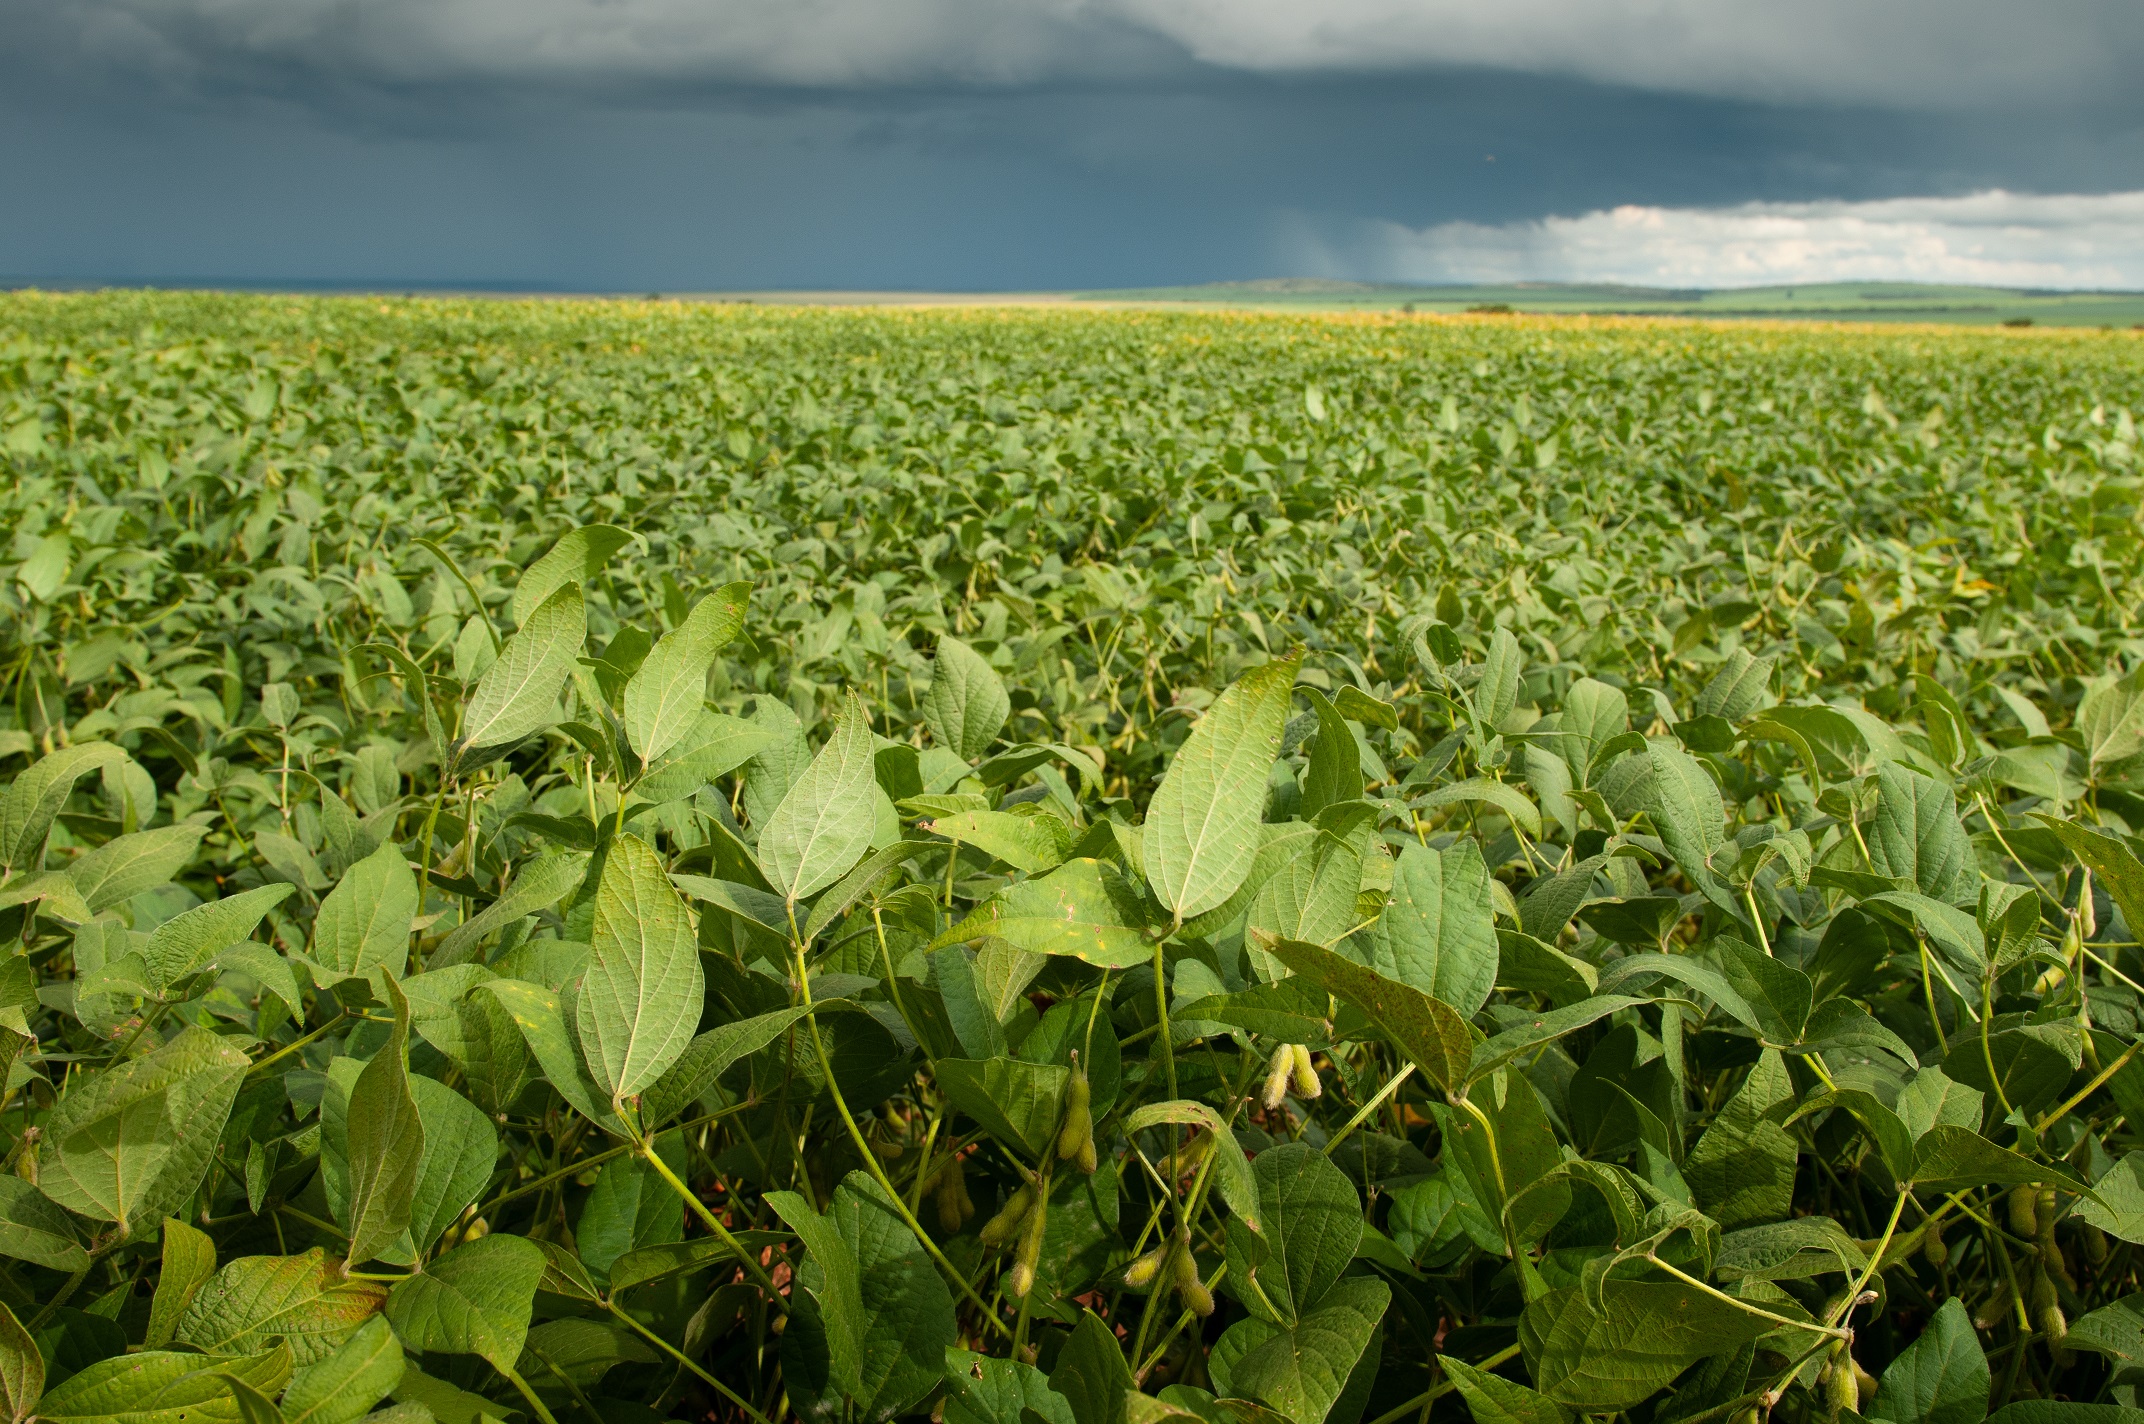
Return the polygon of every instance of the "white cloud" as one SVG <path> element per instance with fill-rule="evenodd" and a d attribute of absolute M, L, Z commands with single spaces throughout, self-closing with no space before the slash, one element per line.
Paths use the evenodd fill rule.
<path fill-rule="evenodd" d="M 1473 66 L 1570 76 L 1645 89 L 1779 101 L 1960 108 L 2019 102 L 2066 105 L 2120 94 L 2144 58 L 2144 12 L 2123 0 L 1694 0 L 68 0 L 0 0 L 0 31 L 59 33 L 74 52 L 123 59 L 179 78 L 246 63 L 293 64 L 360 81 L 748 82 L 815 87 L 902 84 L 1012 84 L 1067 77 L 1117 77 L 1194 63 L 1223 70 L 1312 73 Z"/>
<path fill-rule="evenodd" d="M 2091 195 L 2024 195 L 1995 190 L 1963 197 L 1749 204 L 1710 210 L 1632 206 L 1502 225 L 1457 222 L 1419 229 L 1383 222 L 1360 227 L 1345 236 L 1297 234 L 1297 260 L 1310 270 L 1415 282 L 1583 281 L 1685 288 L 1715 288 L 1848 280 L 1889 280 L 2051 288 L 2144 288 L 2144 191 Z"/>

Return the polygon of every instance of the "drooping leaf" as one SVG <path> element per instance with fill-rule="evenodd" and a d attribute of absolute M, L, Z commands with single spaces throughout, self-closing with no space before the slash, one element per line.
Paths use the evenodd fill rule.
<path fill-rule="evenodd" d="M 597 524 L 573 529 L 564 534 L 550 550 L 522 573 L 516 584 L 510 612 L 516 626 L 525 626 L 537 610 L 565 585 L 584 585 L 594 578 L 617 551 L 633 541 L 631 532 L 614 526 Z"/>
<path fill-rule="evenodd" d="M 578 997 L 575 1022 L 588 1069 L 614 1105 L 634 1097 L 655 1084 L 683 1053 L 698 1026 L 705 987 L 695 930 L 655 851 L 639 838 L 627 834 L 612 841 L 596 894 L 591 956 Z"/>
<path fill-rule="evenodd" d="M 982 756 L 1004 726 L 1011 712 L 1010 698 L 1001 678 L 981 654 L 956 636 L 940 636 L 931 679 L 920 708 L 937 744 L 970 763 Z"/>
<path fill-rule="evenodd" d="M 1258 946 L 1292 970 L 1367 1012 L 1435 1085 L 1448 1090 L 1467 1082 L 1474 1044 L 1471 1030 L 1454 1009 L 1419 989 L 1381 975 L 1377 971 L 1317 946 L 1260 937 Z"/>
<path fill-rule="evenodd" d="M 824 1341 L 827 1386 L 852 1400 L 863 1393 L 863 1358 L 868 1325 L 857 1256 L 837 1223 L 816 1212 L 805 1199 L 793 1192 L 769 1192 L 764 1199 L 804 1244 L 809 1258 L 817 1260 L 817 1285 L 808 1288 L 818 1308 Z"/>
<path fill-rule="evenodd" d="M 216 1273 L 217 1253 L 211 1237 L 182 1221 L 170 1217 L 163 1224 L 161 1268 L 143 1342 L 146 1349 L 161 1349 L 170 1344 L 199 1289 Z"/>
<path fill-rule="evenodd" d="M 1026 952 L 1067 955 L 1104 969 L 1121 969 L 1150 960 L 1153 949 L 1145 937 L 1146 915 L 1136 889 L 1112 862 L 1081 858 L 1067 861 L 1047 875 L 1009 884 L 932 942 L 932 948 L 994 937 Z"/>
<path fill-rule="evenodd" d="M 218 952 L 250 936 L 268 912 L 290 895 L 296 887 L 277 883 L 205 903 L 163 922 L 152 934 L 141 952 L 158 988 L 168 988 L 206 965 Z"/>
<path fill-rule="evenodd" d="M 531 1240 L 496 1233 L 459 1245 L 391 1289 L 383 1312 L 406 1347 L 425 1353 L 478 1354 L 502 1371 L 512 1369 L 521 1354 L 536 1291 L 545 1272 L 545 1255 Z"/>
<path fill-rule="evenodd" d="M 586 614 L 579 582 L 561 585 L 530 613 L 470 694 L 454 752 L 457 765 L 468 764 L 475 752 L 508 746 L 557 720 L 557 698 L 574 668 L 586 636 Z"/>
<path fill-rule="evenodd" d="M 414 1193 L 422 1167 L 426 1136 L 411 1088 L 406 1061 L 409 1017 L 409 1003 L 393 980 L 386 981 L 396 1017 L 389 1039 L 363 1068 L 350 1092 L 346 1122 L 349 1175 L 349 1258 L 362 1263 L 391 1248 L 411 1223 Z"/>

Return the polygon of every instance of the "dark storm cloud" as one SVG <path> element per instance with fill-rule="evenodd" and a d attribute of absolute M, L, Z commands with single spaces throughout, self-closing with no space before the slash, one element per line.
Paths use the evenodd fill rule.
<path fill-rule="evenodd" d="M 625 289 L 801 285 L 987 288 L 1136 284 L 1317 270 L 1368 276 L 1448 275 L 1437 245 L 1568 263 L 1597 248 L 1602 226 L 1502 230 L 1498 225 L 1644 203 L 1666 211 L 1978 192 L 2099 193 L 2144 187 L 2138 100 L 2117 81 L 2144 53 L 2134 9 L 2100 5 L 1756 5 L 1737 0 L 1582 5 L 1565 0 L 1325 0 L 1319 5 L 1189 0 L 803 0 L 787 6 L 737 0 L 74 0 L 64 8 L 0 0 L 0 129 L 17 199 L 0 207 L 0 274 L 92 277 L 501 282 Z M 2063 209 L 2048 221 L 2088 225 L 2105 240 L 2108 210 Z"/>

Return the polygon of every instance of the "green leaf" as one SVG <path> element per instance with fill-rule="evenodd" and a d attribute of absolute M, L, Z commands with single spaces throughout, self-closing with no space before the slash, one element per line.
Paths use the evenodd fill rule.
<path fill-rule="evenodd" d="M 1309 760 L 1304 775 L 1299 814 L 1306 821 L 1328 806 L 1361 799 L 1364 788 L 1361 758 L 1354 734 L 1341 713 L 1315 688 L 1302 689 L 1317 719 L 1319 727 L 1309 742 Z"/>
<path fill-rule="evenodd" d="M 39 1150 L 39 1188 L 55 1202 L 86 1217 L 130 1225 L 157 1217 L 192 1194 L 207 1166 L 250 1060 L 227 1040 L 198 1027 L 189 1027 L 150 1054 L 74 1078 L 45 1122 Z"/>
<path fill-rule="evenodd" d="M 1058 867 L 1070 846 L 1069 831 L 1052 817 L 1018 815 L 1003 811 L 971 810 L 943 816 L 921 823 L 919 828 L 978 849 L 1026 875 L 1039 875 Z"/>
<path fill-rule="evenodd" d="M 181 824 L 120 835 L 74 860 L 66 871 L 87 908 L 94 913 L 121 904 L 139 894 L 170 882 L 193 860 L 207 827 Z"/>
<path fill-rule="evenodd" d="M 942 1058 L 935 1063 L 938 1086 L 949 1102 L 995 1135 L 1022 1148 L 1030 1158 L 1040 1158 L 1048 1148 L 1060 1125 L 1068 1068 L 1005 1058 L 983 1060 Z"/>
<path fill-rule="evenodd" d="M 1953 904 L 1970 900 L 1977 892 L 1978 875 L 1970 842 L 1958 815 L 1953 794 L 1946 784 L 1894 762 L 1886 762 L 1877 769 L 1878 791 L 1875 816 L 1867 840 L 1874 873 L 1902 878 L 1930 898 Z"/>
<path fill-rule="evenodd" d="M 1546 1395 L 1465 1363 L 1450 1355 L 1439 1356 L 1439 1365 L 1467 1403 L 1475 1424 L 1569 1424 L 1571 1413 Z"/>
<path fill-rule="evenodd" d="M 573 1239 L 583 1265 L 600 1277 L 606 1276 L 616 1260 L 638 1248 L 672 1243 L 681 1239 L 683 1202 L 651 1165 L 637 1154 L 627 1154 L 605 1163 L 581 1205 Z M 657 1138 L 656 1149 L 668 1167 L 681 1178 L 687 1171 L 682 1142 L 676 1133 Z"/>
<path fill-rule="evenodd" d="M 34 1341 L 9 1308 L 0 1302 L 0 1409 L 4 1409 L 11 1424 L 22 1424 L 33 1416 L 43 1393 L 46 1376 L 45 1363 Z"/>
<path fill-rule="evenodd" d="M 1358 902 L 1363 876 L 1361 848 L 1321 829 L 1254 891 L 1245 920 L 1246 933 L 1330 946 L 1362 925 Z"/>
<path fill-rule="evenodd" d="M 678 744 L 703 714 L 707 675 L 716 656 L 742 629 L 752 585 L 733 581 L 697 602 L 685 621 L 658 640 L 625 686 L 622 704 L 624 728 L 645 769 Z"/>
<path fill-rule="evenodd" d="M 597 524 L 570 530 L 542 557 L 519 577 L 511 605 L 511 615 L 517 627 L 528 623 L 531 617 L 556 591 L 567 585 L 585 585 L 597 575 L 617 551 L 635 539 L 631 532 L 614 526 Z"/>
<path fill-rule="evenodd" d="M 291 1371 L 289 1349 L 279 1346 L 271 1351 L 235 1360 L 219 1360 L 192 1353 L 157 1351 L 120 1355 L 91 1364 L 47 1393 L 36 1411 L 39 1419 L 53 1421 L 101 1421 L 105 1424 L 250 1424 L 232 1393 L 227 1377 L 235 1377 L 268 1396 L 280 1390 Z"/>
<path fill-rule="evenodd" d="M 1200 1127 L 1210 1134 L 1215 1150 L 1215 1188 L 1235 1218 L 1254 1232 L 1263 1231 L 1265 1214 L 1258 1183 L 1244 1149 L 1219 1114 L 1205 1104 L 1187 1100 L 1173 1100 L 1144 1105 L 1131 1113 L 1124 1122 L 1126 1133 L 1136 1133 L 1165 1122 Z"/>
<path fill-rule="evenodd" d="M 170 1344 L 198 1290 L 216 1273 L 217 1253 L 211 1237 L 182 1221 L 169 1217 L 164 1221 L 160 1271 L 143 1342 L 147 1349 L 161 1349 Z"/>
<path fill-rule="evenodd" d="M 1033 1366 L 1013 1360 L 994 1358 L 958 1348 L 947 1348 L 944 1359 L 945 1394 L 943 1416 L 945 1424 L 1023 1424 L 1024 1414 L 1032 1411 L 1043 1424 L 1075 1424 L 1069 1401 L 1050 1387 L 1047 1376 Z"/>
<path fill-rule="evenodd" d="M 493 1174 L 499 1153 L 498 1131 L 490 1118 L 462 1095 L 431 1077 L 412 1076 L 408 1081 L 423 1131 L 423 1151 L 411 1198 L 409 1230 L 414 1249 L 420 1254 L 428 1250 L 479 1196 Z"/>
<path fill-rule="evenodd" d="M 446 934 L 425 962 L 434 969 L 463 962 L 487 936 L 531 914 L 551 907 L 583 881 L 589 857 L 581 852 L 546 853 L 520 867 L 512 883 L 499 898 Z M 322 917 L 327 915 L 327 903 L 323 902 Z"/>
<path fill-rule="evenodd" d="M 67 1273 L 88 1267 L 89 1254 L 81 1245 L 71 1218 L 33 1185 L 19 1177 L 0 1178 L 0 1254 Z"/>
<path fill-rule="evenodd" d="M 877 1183 L 861 1172 L 851 1172 L 833 1195 L 825 1219 L 845 1240 L 859 1273 L 861 1316 L 857 1387 L 852 1396 L 857 1417 L 878 1422 L 908 1412 L 941 1382 L 945 1352 L 959 1340 L 952 1295 L 917 1238 Z M 825 1391 L 812 1391 L 806 1383 L 816 1375 L 824 1379 L 831 1359 L 825 1349 L 811 1350 L 804 1321 L 792 1319 L 783 1339 L 784 1377 L 792 1391 L 792 1402 L 811 1416 L 841 1417 L 840 1399 Z M 798 1280 L 815 1299 L 824 1267 L 813 1254 L 804 1264 Z"/>
<path fill-rule="evenodd" d="M 550 1083 L 573 1108 L 605 1130 L 623 1136 L 623 1125 L 591 1078 L 566 1024 L 558 994 L 543 986 L 512 978 L 480 982 L 473 991 L 492 994 L 511 1016 Z"/>
<path fill-rule="evenodd" d="M 426 1138 L 410 1085 L 406 1062 L 409 1016 L 409 1003 L 394 979 L 384 981 L 394 1007 L 394 1025 L 389 1038 L 360 1073 L 350 1093 L 347 1114 L 349 1259 L 359 1264 L 391 1248 L 410 1225 L 414 1191 L 421 1171 Z"/>
<path fill-rule="evenodd" d="M 2109 1168 L 2093 1185 L 2099 1199 L 2081 1198 L 2073 1209 L 2079 1218 L 2124 1241 L 2144 1244 L 2144 1151 L 2131 1151 Z"/>
<path fill-rule="evenodd" d="M 1945 1300 L 1917 1338 L 1884 1369 L 1876 1399 L 1867 1411 L 1867 1418 L 1887 1424 L 1976 1424 L 1986 1416 L 1991 1390 L 1990 1369 L 1964 1304 L 1955 1296 Z"/>
<path fill-rule="evenodd" d="M 1862 906 L 1903 925 L 1918 929 L 1951 965 L 1977 980 L 1987 967 L 1985 939 L 1972 913 L 1912 891 L 1886 891 L 1864 898 Z"/>
<path fill-rule="evenodd" d="M 2096 829 L 2042 815 L 2037 817 L 2085 867 L 2091 870 L 2122 912 L 2123 918 L 2132 928 L 2144 924 L 2144 864 L 2126 842 Z"/>
<path fill-rule="evenodd" d="M 696 1036 L 668 1071 L 644 1094 L 640 1108 L 643 1125 L 652 1131 L 697 1101 L 729 1067 L 765 1047 L 811 1010 L 807 1006 L 797 1005 L 717 1027 Z M 823 1012 L 832 1001 L 821 1000 L 816 1007 Z"/>
<path fill-rule="evenodd" d="M 2072 1323 L 2065 1344 L 2073 1348 L 2091 1350 L 2104 1355 L 2115 1369 L 2144 1367 L 2144 1293 L 2128 1295 L 2088 1313 Z"/>
<path fill-rule="evenodd" d="M 1469 803 L 1482 804 L 1502 813 L 1529 836 L 1539 838 L 1543 829 L 1538 808 L 1514 785 L 1485 777 L 1474 777 L 1457 783 L 1437 788 L 1413 803 L 1421 810 L 1427 811 L 1450 805 Z"/>
<path fill-rule="evenodd" d="M 1278 754 L 1299 661 L 1290 657 L 1254 668 L 1221 694 L 1200 719 L 1171 762 L 1148 807 L 1140 845 L 1145 873 L 1159 902 L 1181 922 L 1227 902 L 1250 873 L 1259 846 L 1258 828 L 1265 804 L 1268 772 Z"/>
<path fill-rule="evenodd" d="M 592 953 L 578 997 L 575 1022 L 589 1072 L 615 1106 L 655 1084 L 684 1052 L 697 1028 L 703 1005 L 704 983 L 695 928 L 654 850 L 636 836 L 623 835 L 612 840 L 596 894 Z"/>
<path fill-rule="evenodd" d="M 496 1233 L 458 1246 L 392 1288 L 383 1311 L 405 1346 L 423 1353 L 478 1354 L 502 1372 L 511 1370 L 520 1356 L 537 1288 L 545 1275 L 546 1257 L 532 1241 Z"/>
<path fill-rule="evenodd" d="M 311 958 L 323 967 L 349 977 L 364 977 L 377 968 L 400 974 L 408 961 L 410 929 L 419 908 L 418 883 L 398 843 L 384 838 L 376 850 L 353 865 L 323 900 L 315 922 Z"/>
<path fill-rule="evenodd" d="M 820 1314 L 827 1361 L 828 1386 L 853 1400 L 863 1393 L 862 1370 L 867 1321 L 858 1261 L 838 1224 L 814 1211 L 807 1200 L 792 1191 L 767 1192 L 764 1200 L 801 1240 L 811 1260 L 817 1261 L 816 1285 L 808 1288 Z"/>
<path fill-rule="evenodd" d="M 2108 1403 L 2088 1403 L 2065 1400 L 2016 1400 L 1988 1416 L 1988 1424 L 2144 1424 L 2144 1409 Z"/>
<path fill-rule="evenodd" d="M 1643 805 L 1666 849 L 1694 886 L 1716 905 L 1737 916 L 1742 912 L 1728 889 L 1711 870 L 1710 856 L 1725 840 L 1725 814 L 1719 787 L 1702 764 L 1667 738 L 1651 738 L 1645 754 L 1651 771 L 1645 783 Z"/>
<path fill-rule="evenodd" d="M 830 738 L 767 819 L 758 840 L 758 856 L 774 887 L 792 905 L 842 878 L 869 850 L 876 825 L 877 787 L 874 770 L 875 740 L 862 704 L 852 692 L 846 699 Z"/>
<path fill-rule="evenodd" d="M 1285 1326 L 1293 1324 L 1322 1299 L 1355 1255 L 1364 1227 L 1363 1205 L 1353 1184 L 1321 1151 L 1304 1143 L 1287 1143 L 1260 1153 L 1251 1166 L 1260 1205 L 1258 1235 L 1232 1223 L 1227 1236 L 1230 1289 L 1253 1315 Z"/>
<path fill-rule="evenodd" d="M 922 701 L 922 715 L 937 744 L 971 763 L 984 754 L 1004 726 L 1011 712 L 1010 697 L 1001 679 L 988 661 L 968 644 L 950 635 L 941 635 L 932 669 L 932 679 Z"/>
<path fill-rule="evenodd" d="M 1777 1122 L 1795 1095 L 1782 1058 L 1775 1050 L 1766 1049 L 1743 1083 L 1691 1150 L 1681 1170 L 1699 1205 L 1726 1229 L 1782 1218 L 1790 1211 L 1797 1156 L 1795 1141 Z"/>
<path fill-rule="evenodd" d="M 167 988 L 204 967 L 218 952 L 250 936 L 266 914 L 296 889 L 287 883 L 258 888 L 202 904 L 162 923 L 151 935 L 142 952 L 158 988 Z"/>
<path fill-rule="evenodd" d="M 1386 977 L 1408 985 L 1452 1007 L 1461 1017 L 1472 1017 L 1486 1001 L 1496 979 L 1499 957 L 1487 867 L 1475 842 L 1462 841 L 1443 852 L 1413 844 L 1402 849 L 1394 866 L 1392 888 L 1382 915 L 1368 933 L 1371 966 Z"/>
<path fill-rule="evenodd" d="M 1474 1045 L 1471 1029 L 1453 1008 L 1417 988 L 1383 976 L 1375 970 L 1317 946 L 1269 938 L 1253 933 L 1256 945 L 1292 970 L 1368 1013 L 1436 1087 L 1449 1091 L 1467 1082 Z"/>
<path fill-rule="evenodd" d="M 655 804 L 686 800 L 702 789 L 752 760 L 775 744 L 775 736 L 764 728 L 744 719 L 703 709 L 679 738 L 632 786 L 633 794 Z"/>
<path fill-rule="evenodd" d="M 1339 1282 L 1290 1327 L 1280 1328 L 1251 1346 L 1231 1365 L 1230 1390 L 1263 1402 L 1295 1424 L 1322 1424 L 1347 1388 L 1358 1362 L 1364 1359 L 1391 1298 L 1391 1287 L 1376 1277 L 1359 1277 Z M 1263 1323 L 1245 1320 L 1236 1331 Z"/>
<path fill-rule="evenodd" d="M 331 1356 L 298 1369 L 283 1392 L 283 1424 L 354 1424 L 403 1380 L 403 1348 L 385 1318 L 376 1315 L 358 1327 Z"/>
<path fill-rule="evenodd" d="M 558 720 L 558 695 L 573 671 L 586 636 L 586 615 L 579 582 L 562 585 L 533 610 L 471 692 L 454 751 L 454 765 L 462 770 L 473 764 L 472 753 L 504 748 Z"/>
<path fill-rule="evenodd" d="M 1514 635 L 1506 628 L 1500 626 L 1494 629 L 1472 696 L 1474 712 L 1479 723 L 1490 733 L 1497 731 L 1513 710 L 1524 667 L 1524 655 Z"/>
<path fill-rule="evenodd" d="M 1942 1193 L 1970 1186 L 2055 1182 L 2088 1197 L 2094 1190 L 2062 1165 L 2038 1162 L 1988 1141 L 1969 1128 L 1940 1124 L 1930 1128 L 1917 1142 L 1912 1186 Z"/>
<path fill-rule="evenodd" d="M 1112 862 L 1082 858 L 1069 860 L 1044 877 L 1017 881 L 1001 890 L 931 942 L 931 949 L 993 937 L 1028 952 L 1069 956 L 1104 969 L 1122 969 L 1151 960 L 1152 948 L 1145 936 L 1148 921 L 1137 889 Z"/>
<path fill-rule="evenodd" d="M 78 779 L 86 773 L 127 760 L 124 750 L 110 742 L 80 742 L 45 755 L 19 774 L 0 796 L 0 866 L 11 872 L 38 869 L 51 823 L 65 804 Z"/>
<path fill-rule="evenodd" d="M 1126 1397 L 1136 1386 L 1115 1333 L 1090 1310 L 1083 1309 L 1069 1339 L 1064 1345 L 1049 1376 L 1049 1387 L 1066 1400 L 1076 1424 L 1125 1424 Z"/>
<path fill-rule="evenodd" d="M 1553 1041 L 1623 1009 L 1651 1002 L 1635 996 L 1599 994 L 1567 1007 L 1531 1015 L 1483 1042 L 1474 1045 L 1464 1073 L 1465 1081 L 1477 1081 L 1540 1044 Z"/>
<path fill-rule="evenodd" d="M 294 1365 L 302 1367 L 331 1356 L 357 1327 L 377 1313 L 387 1292 L 375 1282 L 345 1278 L 341 1262 L 329 1260 L 321 1249 L 315 1248 L 293 1257 L 247 1256 L 228 1263 L 198 1290 L 182 1318 L 175 1339 L 212 1355 L 246 1353 L 265 1348 L 279 1336 L 290 1346 Z"/>
<path fill-rule="evenodd" d="M 1634 1407 L 1699 1359 L 1736 1348 L 1771 1329 L 1771 1322 L 1688 1285 L 1608 1279 L 1602 1283 L 1598 1305 L 1581 1289 L 1556 1289 L 1528 1304 L 1518 1332 L 1540 1392 L 1565 1406 L 1589 1412 L 1610 1412 Z"/>
<path fill-rule="evenodd" d="M 2079 705 L 2075 722 L 2094 771 L 2144 752 L 2144 664 L 2119 678 L 2090 687 Z"/>

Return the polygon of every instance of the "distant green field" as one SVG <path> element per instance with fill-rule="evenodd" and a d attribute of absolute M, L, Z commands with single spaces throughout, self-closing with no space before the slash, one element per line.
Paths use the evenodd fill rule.
<path fill-rule="evenodd" d="M 1503 305 L 1519 313 L 1624 314 L 1977 324 L 2025 321 L 2042 325 L 2132 327 L 2144 323 L 2144 292 L 2056 292 L 1986 287 L 1866 282 L 1712 290 L 1685 290 L 1599 284 L 1523 283 L 1469 286 L 1406 286 L 1309 279 L 1279 279 L 1176 287 L 1082 292 L 1078 299 L 1098 301 L 1179 302 L 1214 306 L 1333 310 L 1396 310 L 1448 313 Z"/>

